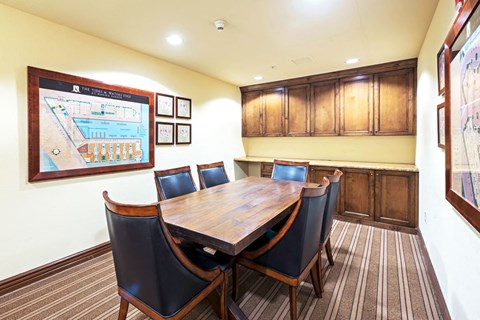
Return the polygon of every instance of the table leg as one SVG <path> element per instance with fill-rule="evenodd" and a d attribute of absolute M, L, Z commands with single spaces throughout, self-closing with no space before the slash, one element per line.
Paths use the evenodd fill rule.
<path fill-rule="evenodd" d="M 233 320 L 249 320 L 246 316 L 229 294 L 227 294 L 228 319 Z M 218 316 L 219 315 L 220 315 L 219 309 L 220 305 L 220 291 L 218 287 L 217 290 L 213 291 L 207 298 L 207 299 Z"/>

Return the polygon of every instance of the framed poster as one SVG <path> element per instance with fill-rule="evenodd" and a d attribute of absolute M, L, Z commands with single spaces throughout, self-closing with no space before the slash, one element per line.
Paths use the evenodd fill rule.
<path fill-rule="evenodd" d="M 176 143 L 179 144 L 191 144 L 192 139 L 191 138 L 192 131 L 191 128 L 191 124 L 176 123 Z"/>
<path fill-rule="evenodd" d="M 96 174 L 148 168 L 152 168 L 154 164 L 153 124 L 154 118 L 154 93 L 141 90 L 107 84 L 93 80 L 32 67 L 28 67 L 28 105 L 29 165 L 28 181 L 35 181 Z"/>
<path fill-rule="evenodd" d="M 438 95 L 442 95 L 444 93 L 445 89 L 445 44 L 442 44 L 442 45 L 437 55 L 437 79 L 438 91 Z"/>
<path fill-rule="evenodd" d="M 174 144 L 174 124 L 172 123 L 160 122 L 156 122 L 156 144 L 159 145 L 169 145 Z"/>
<path fill-rule="evenodd" d="M 446 104 L 442 103 L 437 106 L 437 135 L 438 147 L 445 149 L 445 105 Z"/>
<path fill-rule="evenodd" d="M 169 117 L 174 117 L 174 96 L 158 93 L 156 93 L 156 116 Z"/>
<path fill-rule="evenodd" d="M 176 97 L 176 117 L 179 118 L 191 119 L 191 99 L 179 97 Z"/>
<path fill-rule="evenodd" d="M 480 75 L 478 71 L 480 67 L 480 15 L 479 0 L 470 0 L 465 3 L 446 38 L 445 67 L 446 82 L 445 99 L 446 140 L 446 198 L 473 227 L 480 232 L 480 115 Z"/>

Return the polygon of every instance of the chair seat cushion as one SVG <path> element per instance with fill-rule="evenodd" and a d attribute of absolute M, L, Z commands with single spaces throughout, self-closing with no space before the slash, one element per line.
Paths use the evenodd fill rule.
<path fill-rule="evenodd" d="M 207 271 L 215 268 L 218 266 L 224 272 L 229 268 L 230 268 L 233 262 L 233 257 L 222 254 L 217 253 L 214 255 L 206 252 L 202 249 L 197 247 L 185 246 L 180 245 L 180 247 L 184 253 L 189 259 L 193 263 L 199 267 Z"/>

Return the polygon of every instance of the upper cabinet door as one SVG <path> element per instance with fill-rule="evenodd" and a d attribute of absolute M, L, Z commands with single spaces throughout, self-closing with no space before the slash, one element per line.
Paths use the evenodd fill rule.
<path fill-rule="evenodd" d="M 285 118 L 286 132 L 287 136 L 310 136 L 310 110 L 309 105 L 310 85 L 301 85 L 299 86 L 294 86 L 286 88 L 286 120 Z"/>
<path fill-rule="evenodd" d="M 264 90 L 263 93 L 264 98 L 263 121 L 263 136 L 282 136 L 284 132 L 283 128 L 284 122 L 284 88 L 276 88 L 274 89 Z"/>
<path fill-rule="evenodd" d="M 341 135 L 373 135 L 373 76 L 367 75 L 341 79 L 340 82 L 340 129 Z"/>
<path fill-rule="evenodd" d="M 338 81 L 328 81 L 326 82 L 321 82 L 312 84 L 311 89 L 311 136 L 322 136 L 339 135 L 339 90 Z"/>
<path fill-rule="evenodd" d="M 243 93 L 242 127 L 242 136 L 247 137 L 253 137 L 262 135 L 262 107 L 263 109 L 262 100 L 262 91 L 252 91 Z"/>
<path fill-rule="evenodd" d="M 375 76 L 375 92 L 374 125 L 375 135 L 411 135 L 415 134 L 415 119 L 414 74 L 414 69 L 406 69 L 404 70 L 380 73 Z"/>

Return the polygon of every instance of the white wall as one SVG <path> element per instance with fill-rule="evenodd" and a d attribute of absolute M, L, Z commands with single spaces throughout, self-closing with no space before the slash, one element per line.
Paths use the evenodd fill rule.
<path fill-rule="evenodd" d="M 455 18 L 454 1 L 448 0 L 440 0 L 433 20 L 420 52 L 418 63 L 417 120 L 418 121 L 416 163 L 420 170 L 419 225 L 422 233 L 452 319 L 480 319 L 480 234 L 471 227 L 466 221 L 445 199 L 445 151 L 437 147 L 436 122 L 436 105 L 442 100 L 437 97 L 437 79 L 436 56 Z"/>
<path fill-rule="evenodd" d="M 195 164 L 224 160 L 230 179 L 235 178 L 233 158 L 244 154 L 241 138 L 241 100 L 239 88 L 228 84 L 79 32 L 0 5 L 0 165 L 0 280 L 99 244 L 108 240 L 101 191 L 108 190 L 112 198 L 118 201 L 143 203 L 157 201 L 152 169 L 33 183 L 27 183 L 28 158 L 27 107 L 27 65 L 148 90 L 192 98 L 193 103 L 192 118 L 193 143 L 188 146 L 155 147 L 155 169 L 191 165 L 196 172 Z"/>

